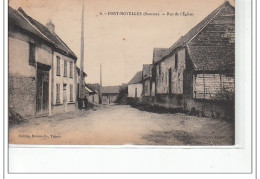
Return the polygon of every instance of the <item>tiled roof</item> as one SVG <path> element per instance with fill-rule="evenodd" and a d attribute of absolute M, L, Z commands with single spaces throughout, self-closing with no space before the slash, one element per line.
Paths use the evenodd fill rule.
<path fill-rule="evenodd" d="M 9 25 L 14 25 L 42 39 L 53 45 L 54 45 L 54 42 L 46 36 L 29 22 L 21 13 L 10 7 L 8 7 L 8 21 Z"/>
<path fill-rule="evenodd" d="M 93 83 L 95 84 L 91 83 L 87 83 L 86 86 L 93 91 L 95 91 L 99 92 L 100 90 L 100 84 L 98 83 Z"/>
<path fill-rule="evenodd" d="M 104 94 L 118 94 L 119 92 L 120 87 L 118 86 L 105 86 L 101 87 L 101 93 Z"/>
<path fill-rule="evenodd" d="M 167 51 L 168 53 L 168 48 L 154 48 L 153 51 L 153 63 L 157 62 L 158 61 L 165 55 L 166 55 Z"/>
<path fill-rule="evenodd" d="M 72 51 L 61 39 L 57 34 L 52 34 L 48 29 L 48 28 L 36 20 L 26 14 L 22 8 L 20 8 L 22 7 L 18 8 L 18 12 L 22 14 L 22 16 L 23 16 L 45 36 L 53 42 L 55 43 L 56 50 L 57 50 L 64 55 L 65 55 L 74 59 L 75 61 L 77 58 L 76 56 Z"/>
<path fill-rule="evenodd" d="M 231 6 L 229 2 L 227 1 L 226 1 L 216 9 L 205 18 L 199 23 L 195 26 L 188 32 L 183 36 L 182 36 L 165 52 L 164 56 L 159 59 L 156 63 L 157 63 L 162 60 L 169 55 L 176 49 L 179 47 L 182 47 L 186 45 L 193 37 L 209 23 L 219 12 L 224 6 Z"/>
<path fill-rule="evenodd" d="M 136 73 L 134 77 L 130 80 L 128 84 L 136 84 L 141 82 L 142 80 L 142 71 L 140 71 Z"/>
<path fill-rule="evenodd" d="M 228 46 L 188 46 L 188 49 L 190 57 L 193 62 L 195 70 L 222 70 L 235 68 L 234 67 L 235 52 L 234 45 L 230 45 Z"/>
<path fill-rule="evenodd" d="M 77 74 L 80 75 L 80 68 L 76 66 Z M 84 71 L 83 73 L 84 77 L 87 77 L 87 75 Z"/>
<path fill-rule="evenodd" d="M 152 64 L 144 64 L 143 67 L 143 78 L 144 78 L 150 75 L 151 73 L 152 68 Z"/>

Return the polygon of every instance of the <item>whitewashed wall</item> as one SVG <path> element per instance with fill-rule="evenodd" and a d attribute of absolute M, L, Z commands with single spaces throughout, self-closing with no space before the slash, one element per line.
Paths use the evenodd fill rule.
<path fill-rule="evenodd" d="M 136 98 L 135 97 L 135 89 L 137 89 L 137 97 L 140 98 L 142 94 L 143 87 L 144 86 L 140 83 L 136 84 L 132 84 L 128 85 L 128 97 Z"/>

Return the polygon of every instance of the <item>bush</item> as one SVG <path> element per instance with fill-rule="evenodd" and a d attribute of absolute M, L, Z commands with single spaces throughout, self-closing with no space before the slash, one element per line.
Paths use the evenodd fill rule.
<path fill-rule="evenodd" d="M 115 102 L 119 104 L 127 104 L 127 98 L 128 92 L 128 88 L 127 84 L 122 84 L 124 85 L 120 86 L 119 93 Z"/>

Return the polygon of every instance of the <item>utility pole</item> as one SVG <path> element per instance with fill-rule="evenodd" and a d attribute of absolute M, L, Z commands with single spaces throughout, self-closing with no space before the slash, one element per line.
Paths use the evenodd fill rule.
<path fill-rule="evenodd" d="M 81 31 L 81 53 L 80 68 L 80 85 L 79 83 L 80 88 L 80 92 L 79 97 L 80 99 L 84 98 L 84 90 L 85 86 L 84 75 L 84 0 L 83 0 L 82 15 Z"/>

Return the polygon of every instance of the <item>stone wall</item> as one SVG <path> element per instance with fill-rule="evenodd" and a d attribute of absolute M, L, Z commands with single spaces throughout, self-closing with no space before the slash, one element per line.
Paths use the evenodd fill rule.
<path fill-rule="evenodd" d="M 27 118 L 29 118 L 35 116 L 36 95 L 36 89 L 35 78 L 33 77 L 22 76 L 18 75 L 19 76 L 13 75 L 9 75 L 8 86 L 8 91 L 9 97 L 8 95 L 9 104 L 9 108 L 13 109 L 15 112 L 19 113 L 22 117 Z"/>
<path fill-rule="evenodd" d="M 175 94 L 182 94 L 183 92 L 183 73 L 185 69 L 185 50 L 183 47 L 182 49 L 178 49 L 177 52 L 172 53 L 170 56 L 166 57 L 166 59 L 156 65 L 156 93 L 159 94 L 164 94 L 168 93 Z M 169 93 L 169 72 L 170 68 L 172 73 L 171 80 L 171 90 Z M 177 62 L 179 63 L 175 65 L 175 60 L 176 56 L 178 58 Z"/>

